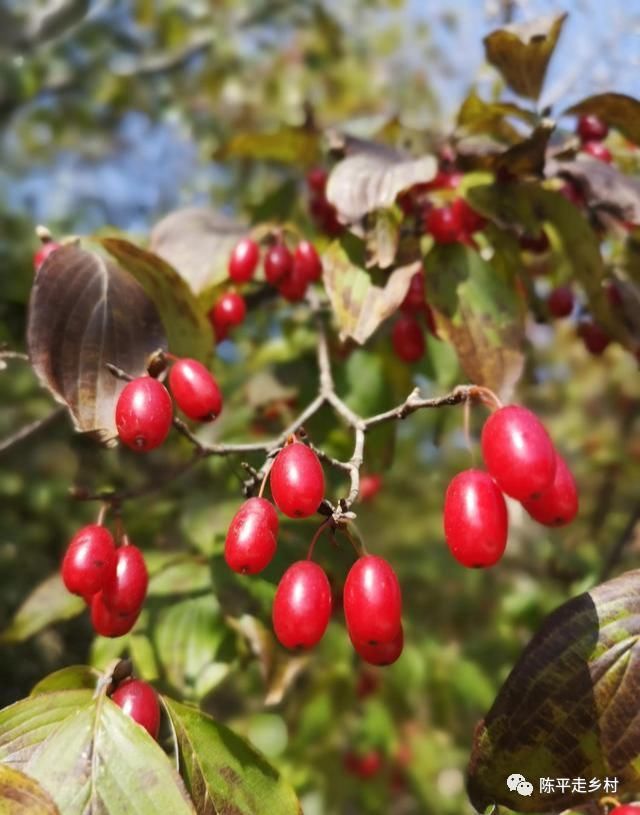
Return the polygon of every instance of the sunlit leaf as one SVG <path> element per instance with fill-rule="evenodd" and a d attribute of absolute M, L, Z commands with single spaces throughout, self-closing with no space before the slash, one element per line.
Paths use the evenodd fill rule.
<path fill-rule="evenodd" d="M 193 357 L 204 362 L 210 359 L 214 345 L 212 328 L 201 307 L 185 282 L 172 267 L 158 256 L 122 239 L 106 238 L 100 241 L 105 248 L 140 284 L 154 303 L 162 319 L 167 335 L 170 351 L 177 356 Z"/>
<path fill-rule="evenodd" d="M 301 815 L 301 809 L 293 790 L 282 778 L 278 771 L 246 741 L 204 713 L 170 699 L 165 699 L 177 735 L 182 770 L 199 815 L 243 814 L 260 815 Z"/>
<path fill-rule="evenodd" d="M 101 442 L 109 443 L 115 439 L 115 402 L 124 385 L 107 370 L 106 363 L 114 364 L 135 376 L 144 372 L 149 354 L 161 347 L 166 347 L 165 333 L 155 306 L 138 282 L 114 263 L 97 254 L 69 245 L 59 249 L 46 260 L 36 276 L 30 299 L 27 333 L 27 340 L 31 362 L 40 381 L 58 401 L 67 407 L 77 430 L 94 434 Z"/>
<path fill-rule="evenodd" d="M 25 640 L 54 623 L 72 618 L 80 614 L 86 607 L 82 598 L 69 593 L 62 581 L 60 574 L 56 572 L 37 586 L 26 598 L 7 627 L 0 635 L 0 642 L 19 642 Z"/>
<path fill-rule="evenodd" d="M 172 562 L 152 576 L 149 582 L 148 596 L 162 596 L 186 594 L 191 594 L 207 590 L 211 585 L 209 564 L 194 557 L 183 557 L 182 559 Z"/>
<path fill-rule="evenodd" d="M 368 218 L 365 232 L 366 254 L 367 252 L 366 264 L 368 268 L 377 266 L 382 269 L 389 268 L 395 260 L 400 238 L 400 226 L 401 220 L 398 212 L 392 209 L 374 211 Z"/>
<path fill-rule="evenodd" d="M 468 791 L 473 804 L 480 811 L 496 801 L 520 812 L 557 811 L 601 797 L 602 788 L 587 794 L 569 790 L 540 793 L 539 778 L 619 779 L 618 793 L 637 788 L 640 781 L 640 720 L 637 714 L 637 701 L 640 690 L 640 571 L 634 571 L 601 585 L 561 606 L 548 618 L 519 659 L 475 735 L 473 753 L 470 761 Z M 534 787 L 531 797 L 523 797 L 508 788 L 505 780 L 513 772 L 521 773 Z"/>
<path fill-rule="evenodd" d="M 578 115 L 589 114 L 594 114 L 601 118 L 608 124 L 617 129 L 628 139 L 636 144 L 640 144 L 640 101 L 632 97 L 619 93 L 605 93 L 592 96 L 585 99 L 569 108 L 565 113 Z"/>
<path fill-rule="evenodd" d="M 164 752 L 146 731 L 102 694 L 95 698 L 90 690 L 64 690 L 30 697 L 0 711 L 0 762 L 23 771 L 38 782 L 51 796 L 63 815 L 86 815 L 89 811 L 106 815 L 154 815 L 159 812 L 170 812 L 174 815 L 194 815 L 194 810 L 181 781 Z"/>
<path fill-rule="evenodd" d="M 90 666 L 80 665 L 73 665 L 61 669 L 45 677 L 36 684 L 33 688 L 30 695 L 33 696 L 56 691 L 86 689 L 94 690 L 100 677 L 100 673 Z"/>
<path fill-rule="evenodd" d="M 309 165 L 318 160 L 320 155 L 320 143 L 319 134 L 315 131 L 302 128 L 284 128 L 276 132 L 263 133 L 253 132 L 243 132 L 237 133 L 221 148 L 216 152 L 214 157 L 218 160 L 224 160 L 232 158 L 247 158 L 257 160 L 267 160 L 296 165 Z"/>
<path fill-rule="evenodd" d="M 0 764 L 0 814 L 5 815 L 60 815 L 59 811 L 51 797 L 37 782 L 18 770 Z"/>
<path fill-rule="evenodd" d="M 530 111 L 524 109 L 513 103 L 499 102 L 486 102 L 473 89 L 464 101 L 458 113 L 457 122 L 457 128 L 467 134 L 486 133 L 508 143 L 514 143 L 520 141 L 522 137 L 520 132 L 509 122 L 507 118 L 515 118 L 521 120 L 527 124 L 533 124 L 536 116 Z"/>
<path fill-rule="evenodd" d="M 484 40 L 486 58 L 500 73 L 509 87 L 519 95 L 534 99 L 539 97 L 544 81 L 548 64 L 556 45 L 567 15 L 563 14 L 558 16 L 540 18 L 524 23 L 509 25 L 490 33 Z"/>

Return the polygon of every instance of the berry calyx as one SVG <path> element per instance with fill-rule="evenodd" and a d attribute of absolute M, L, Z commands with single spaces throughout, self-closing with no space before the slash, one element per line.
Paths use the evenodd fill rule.
<path fill-rule="evenodd" d="M 271 561 L 276 551 L 278 527 L 278 518 L 274 506 L 262 497 L 253 497 L 245 501 L 232 520 L 226 536 L 224 554 L 226 562 L 233 571 L 244 574 L 255 574 L 263 570 Z"/>
<path fill-rule="evenodd" d="M 316 455 L 310 448 L 299 442 L 295 442 L 284 447 L 276 456 L 270 475 L 270 485 L 274 502 L 283 513 L 292 518 L 302 518 L 311 516 L 316 512 L 324 496 L 325 483 L 322 467 Z"/>
<path fill-rule="evenodd" d="M 495 411 L 485 423 L 482 431 L 481 442 L 482 452 L 487 469 L 503 492 L 520 501 L 529 500 L 538 496 L 551 485 L 554 477 L 556 456 L 552 441 L 543 425 L 531 411 L 516 405 L 510 405 Z"/>
<path fill-rule="evenodd" d="M 404 644 L 404 637 L 402 625 L 401 625 L 398 633 L 393 639 L 388 642 L 372 644 L 365 642 L 352 639 L 352 643 L 355 650 L 362 660 L 370 664 L 378 666 L 388 666 L 396 662 L 402 653 Z"/>
<path fill-rule="evenodd" d="M 393 349 L 397 357 L 405 362 L 412 363 L 416 362 L 424 356 L 425 348 L 425 343 L 424 334 L 418 321 L 412 315 L 401 315 L 394 323 L 391 336 Z"/>
<path fill-rule="evenodd" d="M 580 322 L 578 329 L 578 334 L 582 339 L 587 350 L 593 355 L 597 356 L 601 355 L 611 342 L 609 335 L 596 323 L 592 319 L 588 318 Z"/>
<path fill-rule="evenodd" d="M 138 724 L 144 728 L 154 740 L 157 739 L 160 723 L 160 707 L 156 692 L 150 685 L 143 681 L 130 678 L 121 683 L 111 696 L 112 701 L 117 705 Z"/>
<path fill-rule="evenodd" d="M 260 253 L 258 244 L 250 238 L 243 238 L 235 246 L 230 256 L 228 269 L 230 279 L 238 283 L 246 282 L 252 279 L 257 267 Z"/>
<path fill-rule="evenodd" d="M 308 282 L 315 282 L 321 279 L 322 275 L 322 263 L 319 255 L 314 245 L 310 241 L 302 240 L 297 246 L 294 252 L 293 261 L 293 266 L 294 270 L 297 268 Z"/>
<path fill-rule="evenodd" d="M 574 296 L 571 287 L 567 286 L 561 286 L 554 289 L 549 295 L 547 302 L 550 314 L 555 317 L 559 318 L 563 318 L 568 316 L 572 313 L 574 305 Z"/>
<path fill-rule="evenodd" d="M 271 285 L 276 285 L 287 278 L 291 274 L 293 267 L 293 255 L 284 243 L 276 243 L 267 250 L 264 261 L 264 270 L 266 279 Z"/>
<path fill-rule="evenodd" d="M 359 558 L 351 568 L 346 579 L 343 594 L 343 604 L 348 632 L 353 642 L 367 644 L 372 646 L 390 642 L 398 636 L 401 626 L 402 597 L 400 587 L 394 571 L 388 562 L 381 557 L 368 555 Z"/>
<path fill-rule="evenodd" d="M 199 421 L 212 421 L 220 414 L 222 407 L 222 396 L 218 385 L 214 377 L 206 367 L 196 360 L 187 358 L 183 358 L 173 364 L 169 373 L 169 384 L 176 403 L 185 415 L 192 419 Z"/>
<path fill-rule="evenodd" d="M 372 501 L 381 490 L 383 483 L 383 477 L 379 474 L 364 474 L 360 480 L 360 500 L 363 502 Z"/>
<path fill-rule="evenodd" d="M 379 751 L 375 750 L 371 750 L 363 754 L 359 754 L 352 752 L 347 753 L 344 758 L 344 766 L 346 771 L 362 779 L 367 779 L 376 776 L 380 771 L 382 767 L 382 757 Z"/>
<path fill-rule="evenodd" d="M 215 333 L 217 341 L 221 341 L 227 337 L 229 329 L 241 324 L 244 320 L 246 315 L 246 305 L 243 297 L 236 292 L 227 292 L 215 303 L 209 313 L 209 317 Z"/>
<path fill-rule="evenodd" d="M 598 141 L 604 140 L 607 136 L 609 131 L 609 127 L 601 118 L 594 114 L 587 114 L 579 117 L 577 125 L 577 132 L 583 142 Z"/>
<path fill-rule="evenodd" d="M 427 233 L 431 234 L 435 242 L 443 244 L 454 243 L 459 240 L 463 231 L 463 224 L 460 211 L 456 209 L 451 205 L 441 207 L 433 208 L 426 214 L 425 221 L 425 228 Z"/>
<path fill-rule="evenodd" d="M 113 611 L 105 605 L 102 592 L 99 592 L 93 596 L 91 603 L 91 623 L 96 633 L 102 636 L 112 638 L 118 637 L 129 633 L 135 624 L 139 615 L 138 612 L 131 614 L 122 614 Z"/>
<path fill-rule="evenodd" d="M 524 507 L 531 517 L 540 523 L 547 526 L 561 526 L 569 524 L 577 514 L 579 505 L 578 491 L 575 480 L 566 462 L 560 455 L 556 453 L 556 467 L 553 483 L 535 499 L 523 502 Z"/>
<path fill-rule="evenodd" d="M 116 571 L 114 577 L 109 581 L 105 583 L 102 592 L 102 598 L 105 604 L 114 614 L 127 615 L 137 614 L 145 600 L 148 583 L 148 574 L 143 554 L 135 545 L 127 544 L 120 547 L 117 551 Z"/>
<path fill-rule="evenodd" d="M 34 254 L 33 261 L 34 270 L 38 271 L 43 264 L 51 254 L 60 248 L 61 244 L 51 240 L 48 240 L 39 247 Z"/>
<path fill-rule="evenodd" d="M 505 501 L 501 491 L 488 473 L 479 470 L 471 469 L 457 474 L 450 483 L 446 491 L 443 517 L 445 538 L 451 552 L 458 562 L 467 567 L 482 568 L 494 565 L 502 556 L 506 547 L 508 530 L 508 519 Z"/>
<path fill-rule="evenodd" d="M 163 443 L 169 432 L 173 418 L 173 407 L 170 395 L 162 383 L 149 376 L 142 376 L 128 383 L 122 391 L 116 404 L 115 419 L 119 439 L 130 448 L 139 452 L 151 450 Z"/>
<path fill-rule="evenodd" d="M 606 163 L 610 163 L 614 160 L 611 152 L 601 141 L 588 141 L 583 144 L 581 150 L 595 159 Z"/>
<path fill-rule="evenodd" d="M 82 528 L 74 535 L 67 549 L 62 564 L 62 577 L 65 587 L 72 593 L 85 597 L 89 597 L 101 590 L 105 582 L 113 579 L 116 569 L 116 547 L 111 533 L 104 527 L 93 524 Z"/>
<path fill-rule="evenodd" d="M 317 644 L 323 636 L 331 616 L 332 600 L 330 583 L 325 573 L 320 566 L 309 560 L 295 562 L 286 572 L 278 585 L 275 595 L 272 614 L 274 630 L 279 641 L 285 647 L 291 649 L 310 648 Z"/>

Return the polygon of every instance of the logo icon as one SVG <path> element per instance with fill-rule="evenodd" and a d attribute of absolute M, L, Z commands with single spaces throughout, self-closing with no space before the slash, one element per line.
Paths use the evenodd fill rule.
<path fill-rule="evenodd" d="M 512 773 L 507 779 L 507 787 L 512 792 L 516 792 L 523 797 L 528 797 L 532 795 L 533 791 L 533 785 L 525 779 L 524 775 L 517 773 Z"/>

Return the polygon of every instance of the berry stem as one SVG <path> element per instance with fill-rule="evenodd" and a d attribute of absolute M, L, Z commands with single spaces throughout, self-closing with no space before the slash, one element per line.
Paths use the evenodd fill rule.
<path fill-rule="evenodd" d="M 343 526 L 342 528 L 346 536 L 353 547 L 358 558 L 369 555 L 361 535 L 355 524 L 352 521 L 351 524 Z M 357 542 L 352 533 L 355 530 L 357 537 Z"/>
<path fill-rule="evenodd" d="M 314 534 L 314 535 L 310 544 L 307 556 L 307 560 L 311 560 L 313 555 L 314 550 L 316 543 L 320 536 L 328 527 L 332 522 L 332 517 L 330 517 L 323 521 Z"/>
<path fill-rule="evenodd" d="M 268 481 L 273 461 L 271 458 L 267 467 L 261 482 L 259 490 L 258 497 L 262 497 Z"/>
<path fill-rule="evenodd" d="M 106 514 L 109 508 L 109 504 L 106 502 L 101 505 L 96 520 L 96 525 L 103 527 Z"/>
<path fill-rule="evenodd" d="M 495 411 L 502 408 L 503 404 L 497 395 L 491 390 L 483 386 L 474 385 L 470 388 L 469 395 L 472 397 L 478 397 L 483 404 Z"/>

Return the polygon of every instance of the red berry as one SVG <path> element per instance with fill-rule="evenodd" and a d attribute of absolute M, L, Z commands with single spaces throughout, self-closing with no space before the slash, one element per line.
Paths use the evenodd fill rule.
<path fill-rule="evenodd" d="M 62 565 L 62 579 L 68 591 L 85 597 L 90 596 L 101 590 L 105 582 L 113 579 L 116 569 L 116 550 L 112 534 L 105 528 L 98 525 L 88 525 L 79 530 L 72 539 L 65 554 Z"/>
<path fill-rule="evenodd" d="M 424 279 L 424 273 L 421 271 L 414 274 L 411 279 L 407 292 L 401 305 L 402 310 L 409 313 L 422 311 L 425 307 L 426 301 Z"/>
<path fill-rule="evenodd" d="M 320 280 L 322 276 L 322 263 L 319 255 L 314 245 L 309 241 L 303 240 L 296 247 L 293 260 L 294 268 L 298 268 L 308 282 L 314 282 Z"/>
<path fill-rule="evenodd" d="M 612 280 L 610 280 L 605 283 L 605 293 L 612 308 L 617 309 L 623 307 L 623 298 L 619 286 Z"/>
<path fill-rule="evenodd" d="M 178 406 L 189 418 L 200 421 L 210 421 L 214 419 L 220 414 L 222 407 L 222 396 L 216 380 L 206 367 L 194 359 L 183 358 L 173 364 L 169 374 L 169 383 L 172 394 Z"/>
<path fill-rule="evenodd" d="M 376 673 L 374 673 L 369 670 L 362 670 L 358 676 L 356 687 L 356 695 L 359 700 L 363 700 L 376 693 L 380 684 L 380 676 Z"/>
<path fill-rule="evenodd" d="M 290 302 L 298 302 L 304 299 L 309 282 L 302 268 L 298 265 L 294 265 L 290 273 L 277 284 L 277 288 L 279 292 L 284 298 Z"/>
<path fill-rule="evenodd" d="M 607 136 L 609 131 L 608 125 L 604 121 L 594 114 L 587 114 L 579 117 L 577 127 L 577 132 L 583 142 L 600 141 L 604 140 Z"/>
<path fill-rule="evenodd" d="M 244 321 L 246 314 L 246 305 L 243 297 L 235 292 L 227 292 L 215 303 L 209 314 L 209 318 L 211 322 L 218 341 L 222 341 L 227 335 L 230 328 L 239 325 Z"/>
<path fill-rule="evenodd" d="M 640 815 L 640 803 L 636 804 L 626 804 L 620 805 L 616 807 L 610 811 L 609 815 Z"/>
<path fill-rule="evenodd" d="M 572 313 L 574 304 L 574 297 L 573 292 L 570 286 L 562 286 L 554 289 L 550 294 L 547 301 L 548 308 L 552 316 L 559 318 L 567 317 Z"/>
<path fill-rule="evenodd" d="M 34 252 L 33 261 L 34 268 L 37 272 L 48 257 L 60 247 L 60 244 L 54 241 L 47 241 L 41 245 L 35 253 Z"/>
<path fill-rule="evenodd" d="M 274 506 L 262 497 L 251 497 L 242 505 L 230 524 L 225 541 L 225 560 L 232 570 L 245 574 L 255 574 L 263 570 L 271 561 L 276 551 L 278 527 L 278 518 Z"/>
<path fill-rule="evenodd" d="M 402 604 L 401 591 L 396 575 L 389 563 L 382 558 L 375 556 L 365 556 L 358 559 L 351 568 L 346 578 L 343 595 L 343 603 L 347 627 L 352 641 L 372 645 L 391 642 L 397 637 L 401 628 L 401 616 Z"/>
<path fill-rule="evenodd" d="M 287 246 L 283 243 L 276 243 L 267 250 L 264 261 L 264 268 L 266 280 L 272 285 L 276 285 L 285 279 L 291 274 L 293 267 L 293 257 Z"/>
<path fill-rule="evenodd" d="M 606 163 L 611 163 L 613 159 L 612 153 L 610 151 L 602 142 L 596 141 L 588 141 L 588 142 L 583 143 L 581 150 L 585 153 L 591 156 L 595 159 L 602 161 Z"/>
<path fill-rule="evenodd" d="M 402 652 L 404 643 L 404 636 L 402 626 L 401 626 L 397 635 L 390 642 L 371 644 L 365 642 L 352 639 L 352 643 L 355 650 L 364 661 L 370 664 L 378 666 L 387 666 L 393 664 L 400 656 Z"/>
<path fill-rule="evenodd" d="M 548 237 L 545 231 L 542 229 L 538 235 L 522 235 L 519 239 L 519 244 L 521 248 L 533 254 L 542 254 L 549 250 L 550 245 Z"/>
<path fill-rule="evenodd" d="M 382 488 L 383 478 L 381 474 L 364 474 L 360 480 L 360 500 L 364 502 L 373 500 Z"/>
<path fill-rule="evenodd" d="M 379 773 L 382 766 L 382 758 L 380 753 L 376 750 L 372 750 L 364 754 L 360 755 L 350 752 L 345 755 L 344 762 L 345 769 L 350 773 L 362 779 L 367 779 L 373 777 Z"/>
<path fill-rule="evenodd" d="M 425 227 L 427 232 L 432 235 L 435 242 L 445 244 L 457 242 L 460 238 L 463 231 L 463 225 L 461 215 L 459 211 L 449 205 L 443 207 L 433 208 L 427 214 L 425 220 Z"/>
<path fill-rule="evenodd" d="M 270 485 L 274 501 L 282 513 L 292 518 L 309 517 L 316 512 L 324 496 L 324 474 L 320 463 L 315 453 L 302 443 L 295 442 L 286 446 L 277 454 L 270 473 Z"/>
<path fill-rule="evenodd" d="M 470 204 L 462 197 L 457 197 L 451 205 L 452 209 L 459 219 L 462 225 L 462 230 L 470 235 L 477 231 L 481 230 L 486 224 L 486 219 L 472 208 Z"/>
<path fill-rule="evenodd" d="M 488 473 L 478 470 L 470 469 L 456 475 L 449 484 L 445 497 L 443 521 L 446 541 L 454 557 L 464 566 L 476 568 L 493 566 L 502 556 L 506 546 L 508 530 L 508 519 L 505 501 L 502 493 Z"/>
<path fill-rule="evenodd" d="M 394 351 L 397 357 L 405 362 L 412 363 L 418 361 L 423 355 L 425 351 L 425 343 L 424 334 L 420 325 L 414 316 L 402 315 L 395 322 L 392 329 L 392 343 Z"/>
<path fill-rule="evenodd" d="M 520 406 L 510 405 L 495 411 L 485 423 L 482 431 L 481 442 L 482 452 L 487 469 L 503 492 L 520 501 L 529 500 L 539 495 L 552 484 L 555 471 L 555 452 L 552 441 L 543 425 L 532 412 Z"/>
<path fill-rule="evenodd" d="M 559 193 L 575 206 L 579 208 L 585 204 L 585 198 L 580 188 L 574 183 L 570 181 L 566 181 L 559 190 Z"/>
<path fill-rule="evenodd" d="M 232 251 L 229 262 L 229 277 L 234 281 L 238 283 L 249 281 L 254 275 L 259 259 L 259 248 L 256 242 L 249 238 L 242 238 Z"/>
<path fill-rule="evenodd" d="M 331 615 L 332 599 L 329 581 L 324 571 L 314 562 L 306 560 L 297 562 L 287 569 L 278 585 L 274 599 L 272 616 L 275 633 L 280 643 L 287 648 L 310 648 L 317 644 L 323 636 Z"/>
<path fill-rule="evenodd" d="M 321 195 L 324 195 L 328 176 L 326 170 L 320 167 L 316 167 L 309 170 L 306 175 L 306 180 L 308 188 L 314 193 Z"/>
<path fill-rule="evenodd" d="M 160 722 L 160 708 L 156 691 L 148 684 L 140 680 L 132 679 L 127 679 L 114 691 L 111 697 L 112 701 L 137 723 L 145 729 L 153 739 L 157 739 Z"/>
<path fill-rule="evenodd" d="M 147 451 L 157 447 L 167 438 L 173 419 L 173 407 L 170 395 L 162 383 L 150 376 L 142 376 L 128 383 L 120 394 L 116 406 L 115 419 L 119 438 L 124 444 L 137 451 Z"/>
<path fill-rule="evenodd" d="M 523 506 L 536 521 L 547 526 L 561 526 L 570 523 L 578 512 L 578 493 L 574 477 L 564 459 L 556 452 L 556 468 L 553 483 L 537 498 L 523 502 Z"/>
<path fill-rule="evenodd" d="M 136 546 L 128 544 L 120 547 L 117 551 L 117 559 L 116 572 L 113 579 L 105 583 L 102 593 L 102 597 L 105 604 L 112 612 L 123 615 L 138 614 L 146 596 L 148 581 L 148 574 L 143 554 Z"/>
<path fill-rule="evenodd" d="M 593 355 L 600 356 L 610 343 L 611 339 L 601 327 L 591 319 L 585 319 L 580 324 L 578 328 L 578 334 L 582 339 L 587 350 Z"/>
<path fill-rule="evenodd" d="M 93 596 L 91 603 L 91 619 L 92 625 L 96 633 L 102 636 L 113 638 L 125 635 L 132 629 L 136 622 L 139 615 L 138 612 L 131 614 L 123 614 L 114 612 L 105 605 L 102 592 L 99 592 Z"/>

